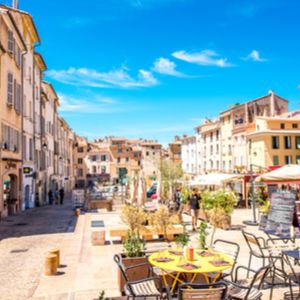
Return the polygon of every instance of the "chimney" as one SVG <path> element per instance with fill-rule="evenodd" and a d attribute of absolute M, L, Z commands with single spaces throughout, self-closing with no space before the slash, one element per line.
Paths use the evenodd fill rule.
<path fill-rule="evenodd" d="M 273 90 L 269 90 L 268 94 L 270 95 L 270 115 L 271 117 L 275 116 L 275 101 L 274 92 Z"/>
<path fill-rule="evenodd" d="M 16 0 L 12 0 L 12 7 L 16 9 L 18 9 L 18 5 L 19 3 L 18 2 L 20 1 Z"/>

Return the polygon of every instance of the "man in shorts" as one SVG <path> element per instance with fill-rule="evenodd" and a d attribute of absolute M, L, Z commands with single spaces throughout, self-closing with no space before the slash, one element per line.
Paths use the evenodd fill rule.
<path fill-rule="evenodd" d="M 197 193 L 198 192 L 194 189 L 192 193 L 192 195 L 189 199 L 191 211 L 192 221 L 192 225 L 193 231 L 196 231 L 197 226 L 198 214 L 199 216 L 200 203 L 199 203 L 201 199 Z"/>

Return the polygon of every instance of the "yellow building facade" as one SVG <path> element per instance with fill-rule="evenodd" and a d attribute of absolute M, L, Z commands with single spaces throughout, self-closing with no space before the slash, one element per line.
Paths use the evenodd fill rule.
<path fill-rule="evenodd" d="M 248 134 L 247 139 L 248 139 L 249 147 L 248 152 L 249 158 L 248 162 L 253 164 L 254 170 L 258 170 L 261 168 L 266 168 L 273 166 L 291 164 L 300 164 L 300 112 L 295 112 L 286 114 L 280 117 L 266 118 L 268 117 L 261 117 L 256 119 L 256 130 L 252 133 Z"/>

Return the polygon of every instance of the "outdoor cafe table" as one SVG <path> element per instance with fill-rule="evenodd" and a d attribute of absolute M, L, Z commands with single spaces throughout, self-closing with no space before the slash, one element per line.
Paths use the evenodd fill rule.
<path fill-rule="evenodd" d="M 220 277 L 223 271 L 232 267 L 234 261 L 231 257 L 227 255 L 210 249 L 205 251 L 198 249 L 194 249 L 194 261 L 189 261 L 179 254 L 180 252 L 169 250 L 154 253 L 148 258 L 151 265 L 158 268 L 162 271 L 162 277 L 165 285 L 167 286 L 166 276 L 173 278 L 174 280 L 172 284 L 171 291 L 173 293 L 177 283 L 186 283 L 180 279 L 180 274 L 190 274 L 191 278 L 190 283 L 193 283 L 196 278 L 198 274 L 202 274 L 204 277 L 207 283 L 216 282 Z M 191 268 L 183 266 L 189 263 Z"/>

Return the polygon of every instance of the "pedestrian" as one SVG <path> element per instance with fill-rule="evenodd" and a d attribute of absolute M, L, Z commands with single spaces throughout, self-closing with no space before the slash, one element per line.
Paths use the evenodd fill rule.
<path fill-rule="evenodd" d="M 198 214 L 199 216 L 200 203 L 199 203 L 201 199 L 199 195 L 197 193 L 196 189 L 193 189 L 192 195 L 189 197 L 189 201 L 191 210 L 192 222 L 192 227 L 193 231 L 196 231 L 197 226 Z"/>
<path fill-rule="evenodd" d="M 64 189 L 62 186 L 60 190 L 59 189 L 60 201 L 60 205 L 62 205 L 64 200 Z"/>
<path fill-rule="evenodd" d="M 55 204 L 58 204 L 59 198 L 59 193 L 57 188 L 54 194 L 55 200 Z"/>
<path fill-rule="evenodd" d="M 53 203 L 53 194 L 51 188 L 48 193 L 49 204 L 52 205 Z"/>

